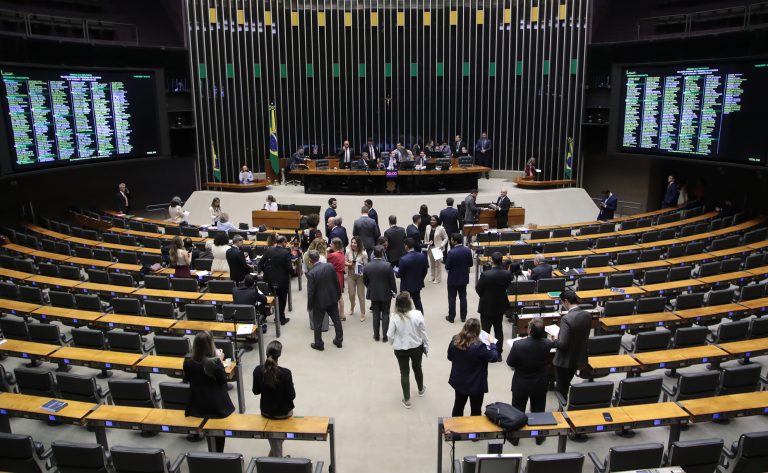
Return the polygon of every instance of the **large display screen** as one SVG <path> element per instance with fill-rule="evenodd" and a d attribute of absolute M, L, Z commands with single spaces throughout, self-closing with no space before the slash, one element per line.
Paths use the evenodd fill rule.
<path fill-rule="evenodd" d="M 38 68 L 34 67 L 0 66 L 0 100 L 13 169 L 18 172 L 77 163 L 140 157 L 160 156 L 161 152 L 158 105 L 157 78 L 154 71 L 130 71 Z"/>
<path fill-rule="evenodd" d="M 762 61 L 740 61 L 679 65 L 625 67 L 622 71 L 622 106 L 620 110 L 619 149 L 626 152 L 639 152 L 693 158 L 697 160 L 755 165 L 765 165 L 768 148 L 768 60 Z"/>

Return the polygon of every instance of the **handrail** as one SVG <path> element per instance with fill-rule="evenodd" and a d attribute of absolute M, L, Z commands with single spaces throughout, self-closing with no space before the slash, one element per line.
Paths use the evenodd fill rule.
<path fill-rule="evenodd" d="M 625 209 L 634 210 L 633 214 L 639 213 L 642 207 L 640 202 L 625 201 L 619 200 L 617 203 L 617 207 L 616 214 L 619 216 L 626 216 Z M 591 197 L 597 206 L 601 202 L 602 198 Z"/>

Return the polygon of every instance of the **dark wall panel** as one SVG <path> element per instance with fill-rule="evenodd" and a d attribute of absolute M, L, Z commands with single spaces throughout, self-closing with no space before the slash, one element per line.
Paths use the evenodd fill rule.
<path fill-rule="evenodd" d="M 369 136 L 386 145 L 423 143 L 430 139 L 450 142 L 458 132 L 472 145 L 483 130 L 494 140 L 494 168 L 520 170 L 529 156 L 537 157 L 545 179 L 562 177 L 568 139 L 574 139 L 574 170 L 579 166 L 579 129 L 588 14 L 591 0 L 404 0 L 394 1 L 266 0 L 187 0 L 191 69 L 194 76 L 200 174 L 202 180 L 212 177 L 212 153 L 218 155 L 224 181 L 234 181 L 242 162 L 261 172 L 268 149 L 268 105 L 276 104 L 280 156 L 288 156 L 300 145 L 318 145 L 322 154 L 333 154 L 344 139 L 349 139 L 357 150 Z"/>

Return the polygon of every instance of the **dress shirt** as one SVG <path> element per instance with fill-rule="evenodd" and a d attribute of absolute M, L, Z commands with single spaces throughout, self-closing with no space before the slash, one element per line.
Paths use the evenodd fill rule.
<path fill-rule="evenodd" d="M 264 204 L 264 210 L 275 212 L 278 211 L 278 204 L 275 202 L 268 202 Z"/>
<path fill-rule="evenodd" d="M 245 172 L 240 171 L 239 176 L 239 180 L 241 184 L 246 184 L 252 182 L 253 182 L 253 174 L 251 171 Z"/>

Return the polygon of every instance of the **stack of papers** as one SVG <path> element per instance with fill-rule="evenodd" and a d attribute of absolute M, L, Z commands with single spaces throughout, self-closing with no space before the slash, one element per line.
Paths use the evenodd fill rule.
<path fill-rule="evenodd" d="M 545 329 L 546 333 L 556 338 L 559 336 L 560 328 L 558 325 L 549 325 L 545 327 Z"/>
<path fill-rule="evenodd" d="M 253 333 L 254 329 L 254 324 L 238 324 L 236 334 L 239 335 L 250 335 Z"/>

